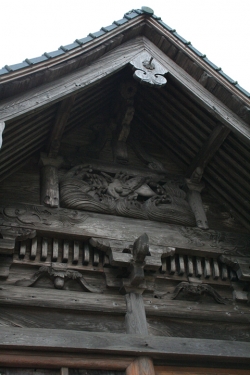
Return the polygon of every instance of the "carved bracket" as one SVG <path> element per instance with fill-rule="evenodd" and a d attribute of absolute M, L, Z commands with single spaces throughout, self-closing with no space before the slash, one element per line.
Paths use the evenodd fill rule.
<path fill-rule="evenodd" d="M 144 51 L 134 59 L 130 63 L 135 71 L 134 70 L 133 78 L 143 84 L 160 88 L 168 82 L 164 76 L 168 72 L 155 58 L 151 56 L 148 52 Z"/>
<path fill-rule="evenodd" d="M 57 264 L 56 267 L 50 266 L 52 267 L 44 266 L 40 267 L 38 271 L 30 279 L 26 279 L 18 280 L 14 285 L 30 287 L 34 285 L 41 277 L 49 277 L 53 281 L 55 289 L 63 289 L 66 281 L 70 279 L 76 280 L 80 284 L 84 291 L 95 293 L 101 293 L 101 290 L 90 285 L 86 281 L 81 273 L 76 271 L 66 269 L 66 266 L 59 267 Z"/>
<path fill-rule="evenodd" d="M 209 285 L 205 284 L 197 283 L 182 282 L 177 285 L 177 286 L 174 291 L 172 297 L 172 299 L 174 299 L 178 296 L 180 292 L 182 292 L 196 296 L 200 296 L 203 294 L 207 294 L 212 296 L 216 302 L 220 303 L 221 304 L 226 304 L 226 303 L 225 299 L 218 294 L 215 290 L 214 288 Z"/>
<path fill-rule="evenodd" d="M 250 257 L 237 257 L 233 256 L 221 255 L 220 258 L 221 261 L 230 267 L 236 272 L 239 279 L 239 280 L 246 281 L 250 281 Z"/>

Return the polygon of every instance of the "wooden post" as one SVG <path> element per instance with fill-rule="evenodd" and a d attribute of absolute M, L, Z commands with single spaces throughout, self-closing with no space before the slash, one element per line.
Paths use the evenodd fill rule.
<path fill-rule="evenodd" d="M 155 374 L 153 362 L 149 357 L 139 357 L 131 363 L 127 368 L 126 371 L 126 375 L 153 375 Z"/>
<path fill-rule="evenodd" d="M 146 317 L 143 299 L 141 294 L 135 293 L 129 293 L 125 295 L 127 310 L 125 317 L 126 333 L 129 334 L 137 334 L 148 335 L 148 333 Z"/>
<path fill-rule="evenodd" d="M 59 192 L 58 169 L 62 162 L 62 158 L 58 157 L 56 159 L 50 158 L 41 154 L 40 163 L 42 166 L 42 172 L 41 195 L 41 204 L 45 204 L 46 206 L 53 207 L 59 207 Z"/>
<path fill-rule="evenodd" d="M 69 375 L 69 371 L 67 367 L 62 367 L 60 370 L 60 375 Z"/>
<path fill-rule="evenodd" d="M 0 122 L 0 148 L 1 150 L 2 142 L 2 134 L 4 130 L 5 127 L 5 123 L 4 122 Z"/>

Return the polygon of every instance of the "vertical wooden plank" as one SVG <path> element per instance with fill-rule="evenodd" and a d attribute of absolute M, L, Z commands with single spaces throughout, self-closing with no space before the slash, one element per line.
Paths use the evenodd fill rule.
<path fill-rule="evenodd" d="M 59 187 L 58 176 L 58 172 L 56 167 L 51 165 L 47 165 L 43 167 L 42 174 L 42 178 L 41 199 L 41 203 L 51 207 L 58 207 L 59 205 Z"/>
<path fill-rule="evenodd" d="M 69 243 L 66 239 L 63 243 L 63 254 L 62 261 L 66 263 L 67 261 L 68 263 L 69 253 Z"/>
<path fill-rule="evenodd" d="M 94 249 L 93 254 L 93 264 L 94 266 L 98 266 L 99 262 L 99 251 L 96 249 Z"/>
<path fill-rule="evenodd" d="M 36 258 L 37 252 L 37 237 L 36 237 L 32 239 L 31 246 L 30 259 L 33 260 Z"/>
<path fill-rule="evenodd" d="M 161 273 L 166 273 L 167 269 L 167 258 L 162 258 L 161 261 L 162 262 Z"/>
<path fill-rule="evenodd" d="M 89 246 L 86 242 L 84 245 L 83 252 L 83 263 L 84 265 L 88 265 L 89 264 L 90 256 L 90 251 Z"/>
<path fill-rule="evenodd" d="M 193 260 L 191 256 L 188 256 L 187 261 L 187 272 L 188 276 L 193 276 L 194 271 Z"/>
<path fill-rule="evenodd" d="M 209 278 L 211 275 L 211 270 L 210 259 L 206 258 L 205 259 L 204 272 L 204 276 L 205 278 Z"/>
<path fill-rule="evenodd" d="M 227 280 L 228 276 L 228 270 L 226 265 L 224 263 L 222 266 L 221 276 L 222 280 Z"/>
<path fill-rule="evenodd" d="M 58 239 L 53 239 L 52 256 L 52 261 L 56 262 L 58 258 L 58 252 L 59 246 Z"/>
<path fill-rule="evenodd" d="M 42 247 L 41 256 L 41 260 L 45 261 L 47 259 L 48 251 L 48 240 L 47 238 L 43 238 L 42 241 Z"/>
<path fill-rule="evenodd" d="M 145 311 L 143 299 L 141 294 L 135 293 L 132 292 L 125 295 L 127 310 L 127 312 L 125 318 L 126 333 L 131 334 L 137 334 L 148 335 L 148 331 Z"/>
<path fill-rule="evenodd" d="M 72 262 L 75 264 L 78 263 L 79 259 L 79 241 L 74 241 L 73 248 L 73 258 Z"/>
<path fill-rule="evenodd" d="M 109 258 L 107 254 L 104 254 L 103 257 L 103 267 L 108 267 L 110 264 Z"/>
<path fill-rule="evenodd" d="M 19 256 L 22 260 L 23 259 L 26 253 L 26 242 L 24 241 L 23 240 L 20 244 L 20 251 Z"/>
<path fill-rule="evenodd" d="M 170 256 L 170 274 L 175 274 L 176 270 L 176 265 L 175 256 Z"/>
<path fill-rule="evenodd" d="M 218 263 L 214 258 L 213 263 L 213 277 L 214 279 L 218 279 L 220 275 L 219 267 Z"/>
<path fill-rule="evenodd" d="M 152 359 L 147 357 L 139 357 L 133 361 L 127 368 L 126 371 L 126 375 L 155 375 L 154 367 Z"/>
<path fill-rule="evenodd" d="M 178 273 L 179 275 L 183 275 L 185 271 L 185 267 L 184 258 L 182 255 L 179 255 L 178 264 Z"/>
<path fill-rule="evenodd" d="M 201 259 L 200 257 L 196 257 L 196 275 L 197 277 L 201 277 L 202 275 L 202 264 Z"/>

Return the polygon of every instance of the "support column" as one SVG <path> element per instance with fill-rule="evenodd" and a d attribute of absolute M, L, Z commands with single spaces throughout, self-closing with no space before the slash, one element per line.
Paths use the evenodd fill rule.
<path fill-rule="evenodd" d="M 58 169 L 62 163 L 63 159 L 60 157 L 55 158 L 55 159 L 47 157 L 46 155 L 41 155 L 40 162 L 42 169 L 41 173 L 42 177 L 41 188 L 41 204 L 45 204 L 46 206 L 53 207 L 59 207 L 59 188 L 58 173 Z"/>
<path fill-rule="evenodd" d="M 138 280 L 138 285 L 133 285 L 134 278 L 132 278 L 130 286 L 128 286 L 127 291 L 130 291 L 125 294 L 126 306 L 126 311 L 125 319 L 126 333 L 132 335 L 137 334 L 141 335 L 148 336 L 148 330 L 145 309 L 142 295 L 143 289 L 142 290 L 144 280 Z M 126 371 L 126 375 L 155 375 L 153 362 L 150 357 L 145 356 L 136 358 L 127 368 Z M 138 238 L 135 242 L 133 246 L 133 253 L 134 261 L 138 263 L 137 267 L 143 264 L 145 257 L 149 252 L 148 237 L 146 233 Z M 142 268 L 143 279 L 144 277 L 144 273 Z M 124 287 L 125 291 L 126 289 L 125 285 Z"/>

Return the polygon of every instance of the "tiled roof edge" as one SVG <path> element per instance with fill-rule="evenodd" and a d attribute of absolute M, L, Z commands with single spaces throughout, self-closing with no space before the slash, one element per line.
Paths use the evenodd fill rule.
<path fill-rule="evenodd" d="M 234 80 L 222 71 L 222 69 L 217 66 L 207 58 L 205 54 L 203 54 L 198 50 L 188 41 L 176 32 L 176 30 L 172 28 L 162 21 L 161 18 L 156 16 L 151 8 L 145 7 L 140 8 L 142 9 L 134 9 L 124 14 L 123 18 L 117 21 L 114 21 L 113 24 L 102 28 L 98 32 L 90 33 L 87 37 L 80 39 L 76 39 L 73 43 L 64 46 L 60 46 L 58 50 L 50 52 L 46 52 L 41 56 L 35 58 L 29 59 L 25 59 L 23 62 L 8 66 L 9 65 L 5 65 L 0 71 L 0 77 L 11 72 L 28 67 L 58 56 L 92 41 L 94 39 L 98 38 L 120 26 L 141 15 L 146 14 L 152 17 L 164 28 L 171 33 L 179 40 L 184 44 L 193 52 L 199 57 L 215 71 L 219 73 L 223 77 L 231 84 L 247 97 L 250 97 L 250 93 L 239 85 L 237 81 Z"/>

